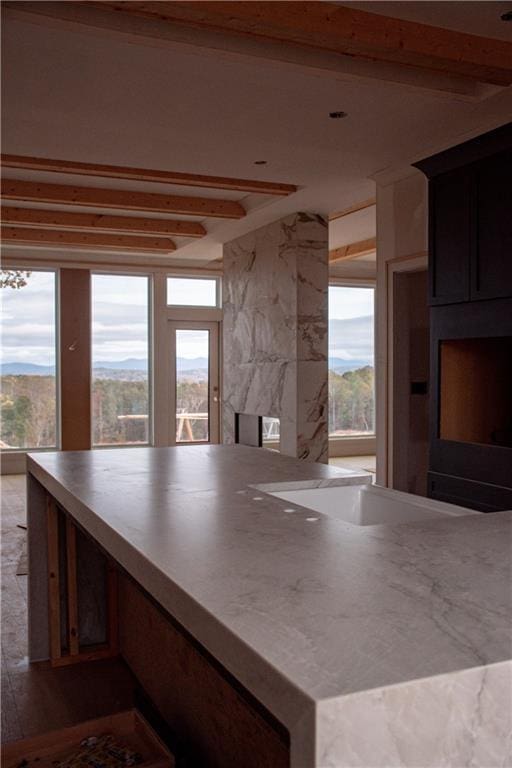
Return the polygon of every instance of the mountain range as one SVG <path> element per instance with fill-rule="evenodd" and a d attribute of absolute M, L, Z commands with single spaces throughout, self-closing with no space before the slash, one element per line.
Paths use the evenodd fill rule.
<path fill-rule="evenodd" d="M 0 365 L 0 375 L 50 376 L 55 374 L 55 367 L 34 364 L 11 362 Z M 147 361 L 142 359 L 127 359 L 122 361 L 102 361 L 94 364 L 93 369 L 99 372 L 116 371 L 139 371 L 143 373 L 147 371 Z M 329 357 L 329 369 L 342 373 L 349 370 L 354 370 L 368 365 L 372 365 L 372 361 L 368 359 L 360 359 L 348 360 L 341 358 Z M 183 373 L 189 371 L 206 371 L 208 367 L 208 358 L 177 358 L 177 373 Z"/>
<path fill-rule="evenodd" d="M 49 376 L 55 374 L 55 366 L 46 366 L 28 363 L 8 362 L 0 365 L 0 371 L 1 375 L 30 375 Z M 148 364 L 146 359 L 129 358 L 121 361 L 100 361 L 93 364 L 93 370 L 130 371 L 147 371 Z M 208 358 L 177 358 L 177 368 L 179 372 L 194 370 L 204 370 L 208 368 Z"/>

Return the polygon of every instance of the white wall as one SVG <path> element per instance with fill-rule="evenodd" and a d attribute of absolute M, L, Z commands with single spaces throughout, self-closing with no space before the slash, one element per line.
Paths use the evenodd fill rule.
<path fill-rule="evenodd" d="M 392 420 L 392 389 L 393 361 L 392 357 L 393 317 L 392 306 L 393 298 L 392 285 L 394 272 L 422 268 L 427 262 L 428 187 L 426 179 L 420 172 L 411 169 L 411 173 L 397 180 L 377 185 L 377 279 L 376 324 L 376 421 L 377 443 L 377 483 L 385 485 L 391 485 L 391 465 L 393 449 Z"/>

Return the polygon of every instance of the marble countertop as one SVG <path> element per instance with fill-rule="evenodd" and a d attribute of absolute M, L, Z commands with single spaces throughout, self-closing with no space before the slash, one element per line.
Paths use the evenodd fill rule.
<path fill-rule="evenodd" d="M 506 512 L 388 526 L 359 527 L 294 507 L 260 490 L 262 485 L 275 483 L 284 488 L 295 482 L 311 485 L 368 481 L 368 477 L 243 446 L 182 446 L 168 449 L 132 449 L 31 455 L 27 468 L 121 565 L 294 733 L 316 706 L 354 694 L 492 664 L 511 659 L 511 551 L 512 513 Z"/>

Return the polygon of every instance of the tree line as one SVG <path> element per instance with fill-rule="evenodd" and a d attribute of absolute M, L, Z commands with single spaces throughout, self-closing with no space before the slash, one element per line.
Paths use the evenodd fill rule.
<path fill-rule="evenodd" d="M 355 370 L 346 372 L 342 374 L 329 370 L 329 434 L 347 432 L 374 432 L 374 368 L 370 365 Z"/>
<path fill-rule="evenodd" d="M 1 418 L 1 439 L 3 447 L 22 448 L 35 448 L 52 447 L 56 445 L 56 381 L 54 376 L 9 375 L 1 377 L 1 392 L 0 396 Z"/>
<path fill-rule="evenodd" d="M 56 445 L 56 381 L 54 376 L 8 375 L 1 377 L 2 389 L 0 397 L 1 415 L 1 439 L 3 447 L 22 448 L 52 447 Z M 93 444 L 148 443 L 149 388 L 147 381 L 134 381 L 95 378 L 92 387 Z M 329 370 L 329 432 L 374 432 L 374 370 L 370 365 L 356 370 L 339 373 Z M 178 413 L 208 413 L 208 382 L 179 378 L 176 389 Z M 207 421 L 191 421 L 194 439 L 201 440 L 207 438 Z"/>

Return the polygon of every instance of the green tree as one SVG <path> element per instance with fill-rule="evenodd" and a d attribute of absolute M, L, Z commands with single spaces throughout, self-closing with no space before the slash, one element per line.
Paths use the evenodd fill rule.
<path fill-rule="evenodd" d="M 370 365 L 359 369 L 340 374 L 329 370 L 329 433 L 358 432 L 372 432 L 374 428 L 374 369 Z"/>

